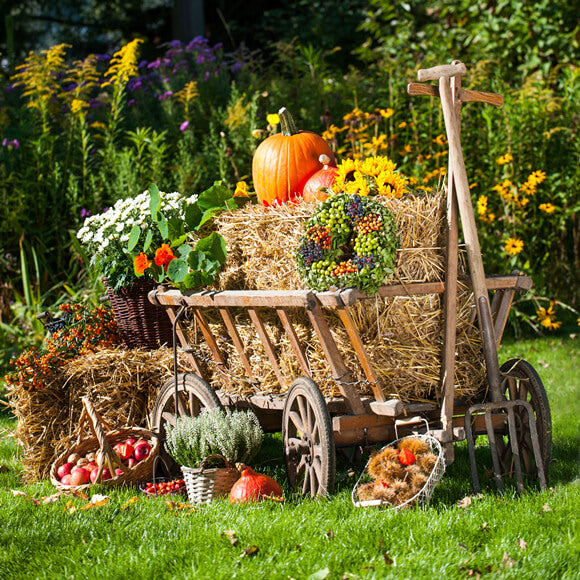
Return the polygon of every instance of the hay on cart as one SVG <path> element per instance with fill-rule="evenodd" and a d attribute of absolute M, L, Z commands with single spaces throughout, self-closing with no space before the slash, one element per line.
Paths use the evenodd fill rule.
<path fill-rule="evenodd" d="M 384 299 L 376 297 L 358 302 L 350 310 L 377 374 L 382 379 L 386 394 L 406 402 L 440 400 L 441 368 L 443 334 L 442 295 L 431 294 L 422 296 L 400 296 Z M 305 288 L 295 267 L 294 254 L 299 245 L 304 223 L 314 212 L 315 204 L 302 203 L 268 208 L 252 206 L 217 217 L 217 229 L 226 240 L 228 259 L 215 289 L 284 290 Z M 233 309 L 234 318 L 252 368 L 253 378 L 248 377 L 218 313 L 207 312 L 208 321 L 227 359 L 231 381 L 211 360 L 211 353 L 194 321 L 189 325 L 190 338 L 209 380 L 215 388 L 240 394 L 284 392 L 295 378 L 304 374 L 299 365 L 293 349 L 275 312 L 263 310 L 262 317 L 278 357 L 285 384 L 281 386 L 269 362 L 263 347 L 245 311 Z M 400 199 L 379 198 L 394 214 L 401 240 L 394 275 L 385 284 L 403 284 L 444 281 L 446 203 L 443 191 L 430 195 L 409 195 Z M 479 331 L 473 324 L 472 295 L 464 286 L 458 295 L 457 362 L 455 372 L 456 395 L 473 399 L 482 387 L 484 378 Z M 303 308 L 290 310 L 290 316 L 309 361 L 312 374 L 326 397 L 338 394 L 316 335 Z M 329 324 L 346 365 L 354 375 L 359 392 L 364 396 L 372 393 L 346 331 L 337 316 L 327 312 Z"/>

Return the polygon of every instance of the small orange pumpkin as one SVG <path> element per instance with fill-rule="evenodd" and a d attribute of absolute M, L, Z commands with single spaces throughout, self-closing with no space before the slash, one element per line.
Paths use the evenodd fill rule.
<path fill-rule="evenodd" d="M 330 165 L 331 161 L 329 157 L 325 155 L 320 155 L 319 160 L 323 167 L 309 178 L 304 187 L 303 192 L 303 196 L 304 200 L 309 202 L 317 200 L 320 201 L 324 201 L 328 196 L 324 189 L 327 188 L 331 188 L 335 181 L 338 170 L 337 167 Z"/>
<path fill-rule="evenodd" d="M 311 175 L 321 169 L 322 165 L 319 160 L 320 155 L 325 154 L 334 164 L 334 156 L 328 144 L 318 134 L 308 131 L 298 131 L 291 115 L 285 107 L 279 110 L 281 132 L 265 139 L 257 148 L 253 156 L 252 173 L 254 189 L 260 202 L 267 206 L 293 201 L 302 196 L 304 185 Z"/>

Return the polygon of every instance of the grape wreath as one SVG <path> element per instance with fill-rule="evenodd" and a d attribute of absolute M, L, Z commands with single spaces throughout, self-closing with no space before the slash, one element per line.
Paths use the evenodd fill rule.
<path fill-rule="evenodd" d="M 374 293 L 394 270 L 396 250 L 399 246 L 399 239 L 393 214 L 376 199 L 345 193 L 331 196 L 319 204 L 315 212 L 306 224 L 296 255 L 297 268 L 306 286 L 312 289 L 322 291 L 332 287 L 343 288 L 357 288 L 367 293 Z"/>

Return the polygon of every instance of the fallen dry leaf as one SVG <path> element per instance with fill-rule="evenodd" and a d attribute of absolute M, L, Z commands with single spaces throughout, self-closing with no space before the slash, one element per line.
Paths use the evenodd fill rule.
<path fill-rule="evenodd" d="M 64 493 L 60 491 L 50 496 L 45 496 L 41 498 L 42 503 L 44 504 L 48 504 L 56 502 L 63 494 Z"/>
<path fill-rule="evenodd" d="M 523 538 L 520 538 L 517 543 L 518 546 L 523 550 L 527 549 L 527 544 Z"/>
<path fill-rule="evenodd" d="M 128 500 L 122 505 L 122 509 L 126 510 L 131 506 L 136 503 L 139 499 L 139 496 L 134 496 Z"/>
<path fill-rule="evenodd" d="M 479 493 L 479 494 L 467 496 L 457 502 L 456 505 L 461 508 L 469 507 L 473 502 L 475 500 L 484 498 L 483 494 Z"/>
<path fill-rule="evenodd" d="M 223 532 L 222 530 L 222 535 L 226 537 L 230 542 L 234 547 L 238 542 L 238 540 L 236 536 L 236 532 L 233 530 L 224 530 Z"/>
<path fill-rule="evenodd" d="M 11 493 L 15 496 L 26 496 L 27 498 L 27 494 L 26 493 L 19 490 L 16 490 L 10 489 Z"/>
<path fill-rule="evenodd" d="M 98 499 L 95 501 L 93 501 L 94 497 L 94 495 L 90 502 L 81 508 L 81 510 L 86 510 L 94 508 L 101 507 L 107 504 L 108 503 L 110 498 L 107 496 L 102 496 L 101 495 L 102 499 Z"/>
<path fill-rule="evenodd" d="M 166 500 L 165 503 L 171 511 L 178 512 L 183 511 L 187 513 L 195 512 L 195 508 L 191 504 L 184 502 L 179 502 L 171 500 Z"/>
<path fill-rule="evenodd" d="M 73 504 L 71 501 L 68 501 L 64 509 L 64 511 L 70 513 L 68 514 L 73 514 L 78 509 Z"/>
<path fill-rule="evenodd" d="M 504 552 L 501 563 L 502 567 L 507 568 L 511 568 L 516 562 L 516 560 L 510 556 L 507 552 Z"/>
<path fill-rule="evenodd" d="M 248 556 L 253 556 L 258 553 L 259 549 L 257 546 L 253 545 L 248 548 L 244 548 L 242 553 L 239 558 L 250 557 Z"/>
<path fill-rule="evenodd" d="M 552 510 L 552 509 L 548 504 L 544 504 L 542 507 L 542 511 L 545 512 L 551 512 Z"/>
<path fill-rule="evenodd" d="M 326 533 L 326 537 L 331 538 L 335 537 L 335 533 L 331 530 L 328 530 Z"/>
<path fill-rule="evenodd" d="M 394 563 L 394 559 L 391 557 L 390 556 L 389 552 L 385 552 L 383 555 L 383 558 L 386 565 L 393 565 Z"/>
<path fill-rule="evenodd" d="M 10 471 L 10 469 L 7 465 L 3 464 L 0 464 L 0 473 L 6 473 Z"/>
<path fill-rule="evenodd" d="M 40 501 L 34 498 L 29 497 L 26 493 L 19 490 L 14 490 L 12 489 L 10 490 L 14 496 L 23 497 L 28 501 L 32 502 L 36 505 L 40 505 L 41 503 Z"/>

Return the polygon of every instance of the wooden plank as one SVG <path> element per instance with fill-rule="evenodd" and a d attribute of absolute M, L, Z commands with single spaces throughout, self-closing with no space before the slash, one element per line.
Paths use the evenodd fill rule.
<path fill-rule="evenodd" d="M 515 289 L 502 289 L 497 291 L 492 300 L 496 303 L 496 297 L 498 297 L 497 303 L 497 307 L 493 313 L 495 339 L 496 343 L 496 348 L 499 348 L 508 318 L 515 294 Z"/>
<path fill-rule="evenodd" d="M 344 429 L 339 431 L 334 431 L 333 435 L 335 447 L 346 447 L 356 445 L 360 445 L 380 443 L 382 444 L 390 442 L 395 439 L 395 433 L 393 424 L 380 425 L 355 429 L 349 430 Z"/>
<path fill-rule="evenodd" d="M 254 308 L 248 308 L 248 313 L 260 339 L 270 363 L 280 385 L 286 390 L 287 385 L 278 363 L 276 355 L 269 336 L 262 321 L 259 316 L 258 311 Z"/>
<path fill-rule="evenodd" d="M 380 402 L 384 402 L 386 398 L 382 389 L 381 380 L 375 372 L 370 359 L 367 353 L 362 340 L 347 307 L 337 307 L 336 310 L 346 330 L 350 340 L 354 348 L 365 375 L 371 386 L 375 399 Z"/>
<path fill-rule="evenodd" d="M 462 102 L 481 102 L 495 106 L 503 106 L 504 102 L 504 96 L 497 94 L 465 89 L 461 89 L 459 93 L 459 97 Z M 439 88 L 435 85 L 431 85 L 419 83 L 409 83 L 407 86 L 407 92 L 411 95 L 418 95 L 431 96 L 439 98 Z"/>
<path fill-rule="evenodd" d="M 378 415 L 371 413 L 355 415 L 346 415 L 333 417 L 332 421 L 333 431 L 350 430 L 361 429 L 386 425 L 394 425 L 393 417 Z"/>
<path fill-rule="evenodd" d="M 215 338 L 200 308 L 193 308 L 194 315 L 200 327 L 200 329 L 209 347 L 213 358 L 229 385 L 231 385 L 231 378 L 228 373 L 229 369 Z"/>
<path fill-rule="evenodd" d="M 333 377 L 337 383 L 340 391 L 351 410 L 354 415 L 365 414 L 365 409 L 360 396 L 354 385 L 354 380 L 349 370 L 345 365 L 323 314 L 321 306 L 318 302 L 312 302 L 307 312 L 314 328 L 332 373 Z"/>
<path fill-rule="evenodd" d="M 282 308 L 277 308 L 276 310 L 291 345 L 297 358 L 304 375 L 309 378 L 312 378 L 312 374 L 310 368 L 308 360 L 301 345 L 293 325 L 292 324 L 286 309 Z"/>
<path fill-rule="evenodd" d="M 402 402 L 396 399 L 390 399 L 382 402 L 376 401 L 372 401 L 369 403 L 369 407 L 373 413 L 383 416 L 393 417 L 397 417 L 401 416 L 405 412 L 405 408 Z"/>
<path fill-rule="evenodd" d="M 220 306 L 219 311 L 228 333 L 231 338 L 249 379 L 253 382 L 257 382 L 253 374 L 250 363 L 245 351 L 245 347 L 240 337 L 230 312 L 228 308 Z"/>

